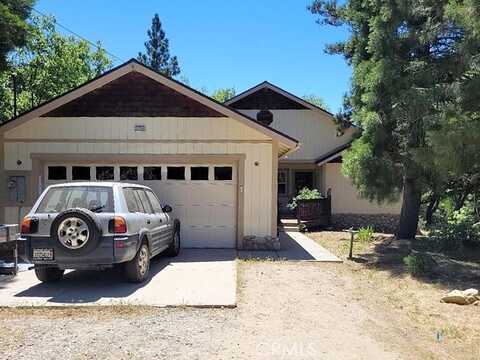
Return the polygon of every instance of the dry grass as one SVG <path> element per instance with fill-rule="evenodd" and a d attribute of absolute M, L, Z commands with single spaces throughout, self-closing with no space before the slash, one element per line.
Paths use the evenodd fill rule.
<path fill-rule="evenodd" d="M 402 260 L 407 252 L 400 250 L 398 255 L 390 253 L 386 255 L 378 253 L 378 249 L 386 242 L 391 241 L 392 237 L 384 234 L 376 234 L 376 239 L 370 243 L 355 243 L 353 261 L 347 260 L 349 245 L 349 234 L 334 232 L 320 232 L 307 234 L 312 238 L 338 256 L 345 260 L 344 264 L 337 267 L 337 271 L 350 278 L 354 279 L 356 285 L 356 296 L 362 299 L 366 306 L 393 315 L 395 320 L 410 331 L 416 332 L 419 340 L 435 354 L 435 358 L 456 359 L 480 359 L 480 306 L 462 306 L 441 303 L 439 299 L 454 287 L 461 286 L 461 282 L 456 281 L 450 282 L 440 273 L 434 273 L 422 278 L 416 278 L 407 273 Z M 469 287 L 471 282 L 466 281 L 464 286 Z M 469 267 L 479 265 L 468 263 Z"/>

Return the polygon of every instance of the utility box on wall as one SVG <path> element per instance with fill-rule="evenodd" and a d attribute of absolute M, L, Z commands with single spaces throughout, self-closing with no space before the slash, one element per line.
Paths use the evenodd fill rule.
<path fill-rule="evenodd" d="M 8 176 L 8 200 L 12 202 L 25 203 L 26 187 L 26 180 L 25 176 Z"/>

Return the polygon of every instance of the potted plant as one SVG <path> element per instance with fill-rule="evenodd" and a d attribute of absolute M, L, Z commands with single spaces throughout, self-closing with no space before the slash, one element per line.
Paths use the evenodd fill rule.
<path fill-rule="evenodd" d="M 330 196 L 323 197 L 318 189 L 310 189 L 306 187 L 299 191 L 298 195 L 292 199 L 288 206 L 290 209 L 295 211 L 298 225 L 300 230 L 304 230 L 310 226 L 327 226 L 330 224 L 331 206 L 331 201 Z"/>

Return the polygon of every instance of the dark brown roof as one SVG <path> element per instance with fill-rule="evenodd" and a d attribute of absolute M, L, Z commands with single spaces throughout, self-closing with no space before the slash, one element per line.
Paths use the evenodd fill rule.
<path fill-rule="evenodd" d="M 224 117 L 220 113 L 158 82 L 139 72 L 130 72 L 118 78 L 43 115 L 45 117 L 171 117 Z"/>

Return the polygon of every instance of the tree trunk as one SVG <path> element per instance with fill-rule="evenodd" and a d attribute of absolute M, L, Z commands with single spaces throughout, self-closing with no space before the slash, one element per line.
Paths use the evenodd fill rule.
<path fill-rule="evenodd" d="M 416 179 L 407 178 L 404 180 L 403 199 L 400 218 L 399 228 L 397 236 L 401 239 L 412 239 L 416 237 L 417 230 L 421 201 L 421 188 Z"/>
<path fill-rule="evenodd" d="M 432 197 L 427 207 L 425 212 L 425 216 L 426 224 L 430 226 L 431 225 L 433 224 L 433 215 L 437 209 L 438 207 L 438 198 L 436 195 L 432 195 Z"/>

